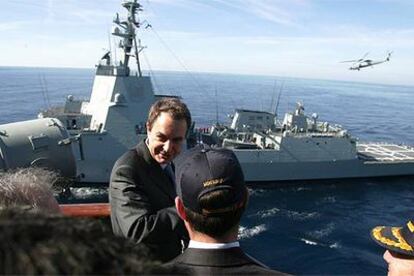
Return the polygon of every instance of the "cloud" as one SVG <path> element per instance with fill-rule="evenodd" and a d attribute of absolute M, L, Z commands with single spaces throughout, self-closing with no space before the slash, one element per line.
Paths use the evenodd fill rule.
<path fill-rule="evenodd" d="M 169 40 L 182 40 L 197 39 L 201 40 L 210 37 L 208 34 L 200 32 L 193 32 L 175 31 L 159 31 L 161 32 L 157 32 L 157 33 L 160 37 L 165 38 Z"/>
<path fill-rule="evenodd" d="M 210 0 L 209 1 L 199 0 L 151 0 L 152 4 L 159 4 L 173 6 L 187 9 L 196 10 L 203 10 L 203 9 L 211 7 Z M 151 3 L 147 1 L 148 2 L 144 5 L 151 7 Z"/>
<path fill-rule="evenodd" d="M 255 16 L 260 19 L 269 21 L 278 24 L 282 25 L 295 26 L 299 26 L 298 19 L 302 13 L 303 10 L 309 8 L 309 2 L 304 0 L 292 0 L 288 1 L 278 0 L 213 0 L 218 4 L 243 11 L 244 13 L 251 14 Z"/>
<path fill-rule="evenodd" d="M 54 11 L 55 7 L 54 2 L 56 0 L 48 0 L 47 5 L 47 13 L 46 22 L 53 22 L 55 17 L 55 9 Z"/>
<path fill-rule="evenodd" d="M 90 24 L 97 23 L 98 25 L 100 21 L 103 21 L 101 19 L 109 18 L 110 20 L 113 16 L 114 18 L 115 13 L 111 11 L 88 10 L 86 10 L 82 9 L 78 9 L 71 12 L 71 16 L 75 17 L 74 18 L 73 20 L 79 20 L 83 23 Z"/>
<path fill-rule="evenodd" d="M 296 7 L 295 2 L 290 2 L 288 7 L 283 5 L 283 2 L 279 1 L 264 1 L 266 0 L 258 1 L 254 1 L 250 0 L 245 2 L 244 8 L 245 12 L 249 12 L 253 14 L 259 18 L 270 21 L 277 24 L 294 26 L 298 25 L 296 21 L 297 14 L 295 10 L 297 11 Z"/>
<path fill-rule="evenodd" d="M 10 22 L 6 22 L 0 23 L 0 31 L 5 32 L 3 31 L 8 31 L 21 29 L 30 22 L 26 21 L 12 21 Z"/>
<path fill-rule="evenodd" d="M 299 35 L 295 36 L 232 36 L 209 33 L 197 32 L 169 31 L 159 32 L 160 35 L 171 40 L 183 40 L 187 39 L 219 41 L 221 42 L 225 41 L 234 43 L 234 45 L 238 44 L 255 45 L 303 45 L 338 45 L 354 47 L 367 47 L 371 48 L 374 44 L 376 49 L 387 46 L 404 47 L 414 47 L 414 29 L 393 29 L 377 30 L 362 28 L 353 28 L 341 26 L 332 26 L 333 31 L 329 33 L 310 36 L 303 36 Z"/>
<path fill-rule="evenodd" d="M 71 25 L 75 26 L 85 24 L 99 24 L 103 17 L 111 19 L 119 6 L 120 0 L 108 0 L 102 1 L 90 0 L 86 1 L 76 0 L 67 0 L 63 1 L 59 0 L 48 0 L 43 2 L 39 1 L 39 3 L 25 2 L 27 0 L 22 0 L 22 2 L 13 3 L 17 7 L 22 7 L 31 9 L 36 8 L 36 13 L 34 13 L 29 17 L 35 19 L 32 23 L 41 22 L 53 25 L 52 28 L 56 25 Z"/>
<path fill-rule="evenodd" d="M 308 0 L 291 0 L 287 1 L 283 0 L 211 0 L 207 1 L 203 0 L 155 0 L 151 1 L 158 4 L 169 5 L 188 9 L 205 11 L 207 9 L 215 9 L 219 10 L 228 9 L 228 12 L 234 12 L 235 9 L 244 13 L 252 15 L 259 19 L 260 19 L 272 22 L 276 24 L 294 26 L 298 26 L 298 19 L 303 12 L 303 11 L 308 9 L 310 5 Z"/>

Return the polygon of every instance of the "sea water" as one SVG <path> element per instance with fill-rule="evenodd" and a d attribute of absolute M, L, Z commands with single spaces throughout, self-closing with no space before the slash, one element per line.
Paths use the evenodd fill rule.
<path fill-rule="evenodd" d="M 239 231 L 241 243 L 247 252 L 271 267 L 293 274 L 386 274 L 386 266 L 382 258 L 383 250 L 370 239 L 370 229 L 378 225 L 401 225 L 414 216 L 414 177 L 396 177 L 369 179 L 313 181 L 271 184 L 251 188 L 250 202 Z M 293 111 L 298 101 L 303 103 L 307 114 L 317 113 L 320 120 L 340 124 L 361 141 L 392 142 L 414 145 L 414 87 L 402 86 L 263 76 L 229 75 L 201 73 L 151 72 L 155 93 L 181 96 L 188 105 L 198 127 L 207 127 L 215 122 L 229 123 L 228 114 L 239 108 L 277 112 L 280 118 L 288 111 Z M 80 69 L 24 68 L 0 67 L 0 124 L 33 119 L 40 110 L 63 103 L 67 94 L 86 99 L 90 96 L 94 74 L 94 70 Z M 68 200 L 89 202 L 106 200 L 106 189 L 84 187 L 71 190 L 73 194 Z"/>

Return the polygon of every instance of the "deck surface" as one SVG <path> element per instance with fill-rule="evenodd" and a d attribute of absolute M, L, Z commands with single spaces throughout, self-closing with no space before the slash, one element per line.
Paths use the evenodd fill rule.
<path fill-rule="evenodd" d="M 409 146 L 394 144 L 370 143 L 362 143 L 357 145 L 358 154 L 359 158 L 369 161 L 395 162 L 414 162 L 414 148 Z"/>

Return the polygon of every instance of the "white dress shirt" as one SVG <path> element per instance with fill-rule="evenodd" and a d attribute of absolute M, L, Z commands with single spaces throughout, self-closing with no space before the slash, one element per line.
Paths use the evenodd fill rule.
<path fill-rule="evenodd" d="M 236 247 L 240 247 L 240 245 L 238 241 L 229 243 L 208 243 L 191 240 L 190 241 L 188 247 L 189 248 L 208 249 L 226 249 Z"/>

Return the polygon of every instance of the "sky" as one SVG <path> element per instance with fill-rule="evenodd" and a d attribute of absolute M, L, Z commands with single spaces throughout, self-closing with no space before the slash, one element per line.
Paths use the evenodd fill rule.
<path fill-rule="evenodd" d="M 414 85 L 414 1 L 409 0 L 220 0 L 140 0 L 144 10 L 139 18 L 150 23 L 152 28 L 140 30 L 139 35 L 145 48 L 142 59 L 144 69 L 276 76 L 340 80 L 406 85 Z M 118 0 L 0 0 L 0 66 L 60 67 L 93 68 L 107 48 L 114 48 L 112 40 L 110 47 L 109 35 L 115 13 L 126 15 Z M 384 59 L 388 50 L 393 52 L 390 62 L 357 71 L 347 70 L 352 65 L 340 61 L 358 59 L 368 53 L 367 58 L 378 60 Z"/>

